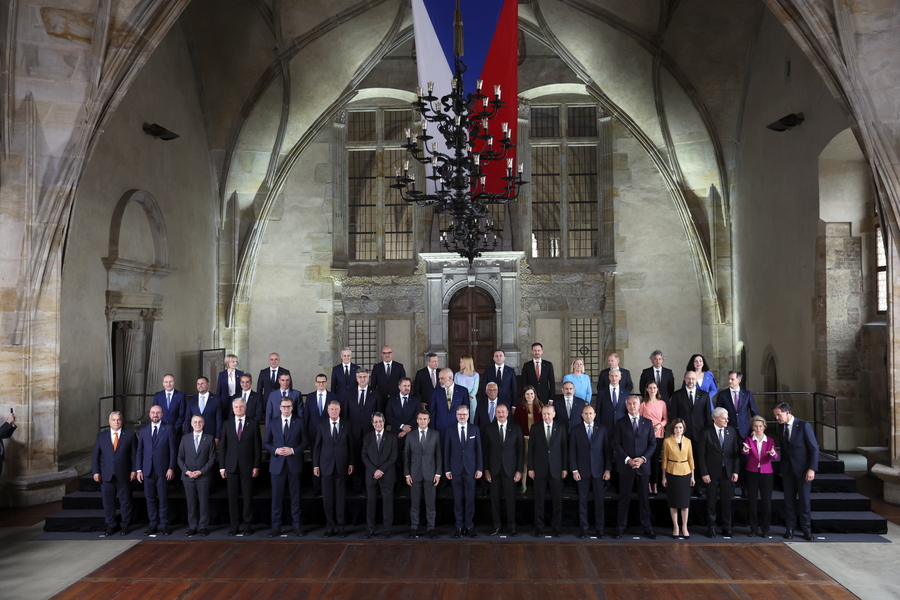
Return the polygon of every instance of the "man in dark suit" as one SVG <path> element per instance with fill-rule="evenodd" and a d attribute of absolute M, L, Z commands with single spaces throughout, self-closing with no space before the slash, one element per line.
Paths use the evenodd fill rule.
<path fill-rule="evenodd" d="M 261 426 L 264 425 L 265 413 L 265 406 L 262 397 L 256 392 L 252 390 L 252 375 L 245 373 L 240 378 L 240 388 L 239 393 L 234 397 L 239 397 L 245 402 L 246 408 L 246 417 L 255 421 Z M 228 407 L 229 413 L 228 417 L 233 417 L 232 405 L 229 400 Z"/>
<path fill-rule="evenodd" d="M 562 424 L 565 429 L 569 430 L 583 423 L 582 418 L 582 413 L 583 409 L 586 404 L 585 400 L 574 396 L 575 391 L 573 382 L 564 382 L 562 388 L 563 392 L 561 396 L 556 399 L 553 404 L 557 410 L 556 415 L 556 420 Z"/>
<path fill-rule="evenodd" d="M 684 435 L 692 440 L 696 440 L 711 419 L 710 403 L 708 394 L 697 386 L 696 374 L 692 371 L 688 371 L 684 378 L 685 386 L 675 391 L 670 402 L 671 411 L 669 417 L 670 422 L 677 418 L 685 420 L 685 430 Z M 699 457 L 697 445 L 693 445 L 695 465 Z"/>
<path fill-rule="evenodd" d="M 441 478 L 442 459 L 439 433 L 429 428 L 430 416 L 425 409 L 420 409 L 417 415 L 417 429 L 413 431 L 407 441 L 404 453 L 404 473 L 407 485 L 411 487 L 411 509 L 410 513 L 411 527 L 409 537 L 415 538 L 419 537 L 420 507 L 424 495 L 426 510 L 427 532 L 431 540 L 438 537 L 435 529 L 436 511 L 436 490 Z"/>
<path fill-rule="evenodd" d="M 316 390 L 307 395 L 302 410 L 305 446 L 312 448 L 316 439 L 319 425 L 328 419 L 327 405 L 332 400 L 341 400 L 331 392 L 327 391 L 327 377 L 321 373 L 316 375 L 315 382 Z M 313 493 L 317 496 L 321 496 L 321 479 L 313 477 Z"/>
<path fill-rule="evenodd" d="M 651 526 L 649 500 L 649 485 L 650 467 L 647 457 L 652 457 L 656 443 L 656 439 L 652 422 L 639 415 L 640 396 L 631 395 L 626 401 L 627 415 L 617 422 L 613 431 L 613 446 L 616 452 L 615 457 L 616 467 L 619 473 L 620 485 L 618 503 L 617 528 L 613 538 L 620 539 L 627 525 L 631 491 L 636 485 L 640 511 L 640 518 L 646 538 L 654 539 L 658 538 Z"/>
<path fill-rule="evenodd" d="M 552 362 L 542 359 L 543 349 L 542 344 L 535 342 L 531 347 L 533 360 L 527 362 L 523 365 L 522 370 L 523 386 L 533 386 L 537 391 L 538 398 L 544 403 L 547 404 L 555 393 L 555 379 Z"/>
<path fill-rule="evenodd" d="M 456 416 L 456 409 L 462 405 L 469 406 L 469 392 L 462 386 L 454 385 L 452 370 L 445 368 L 439 374 L 440 387 L 434 390 L 430 404 L 431 423 L 440 435 L 442 444 L 444 439 L 444 432 L 449 428 L 453 427 L 457 421 Z"/>
<path fill-rule="evenodd" d="M 294 416 L 300 417 L 301 412 L 302 395 L 300 391 L 293 389 L 291 375 L 282 373 L 279 377 L 278 388 L 269 393 L 266 404 L 266 423 L 273 419 L 279 418 L 281 398 L 286 397 L 290 398 L 294 406 Z"/>
<path fill-rule="evenodd" d="M 406 377 L 400 380 L 398 392 L 387 401 L 386 422 L 390 427 L 390 434 L 397 439 L 397 454 L 395 488 L 403 478 L 403 462 L 402 457 L 404 452 L 407 436 L 416 428 L 416 416 L 418 411 L 422 406 L 420 398 L 410 394 L 412 384 L 410 378 Z"/>
<path fill-rule="evenodd" d="M 217 445 L 220 439 L 224 412 L 219 398 L 209 392 L 209 380 L 202 376 L 196 382 L 197 394 L 188 399 L 185 417 L 185 434 L 190 432 L 190 422 L 193 416 L 202 416 L 204 420 L 204 432 L 214 436 Z"/>
<path fill-rule="evenodd" d="M 131 482 L 136 476 L 135 470 L 137 446 L 136 436 L 133 431 L 122 429 L 123 417 L 121 412 L 115 411 L 109 415 L 109 430 L 98 433 L 93 449 L 92 462 L 92 474 L 95 482 L 101 482 L 101 487 L 107 537 L 113 535 L 116 529 L 116 499 L 118 498 L 121 510 L 121 535 L 127 535 L 130 531 L 133 504 Z"/>
<path fill-rule="evenodd" d="M 246 417 L 246 405 L 241 397 L 232 400 L 232 410 L 235 416 L 224 423 L 219 451 L 220 474 L 227 482 L 230 522 L 229 536 L 237 535 L 242 519 L 244 536 L 252 534 L 252 497 L 253 479 L 258 476 L 261 459 L 261 439 L 260 430 L 257 422 Z M 243 500 L 243 520 L 241 516 L 240 503 L 241 496 Z"/>
<path fill-rule="evenodd" d="M 162 408 L 162 421 L 167 424 L 175 428 L 176 436 L 180 436 L 184 429 L 184 423 L 186 412 L 186 398 L 185 394 L 175 388 L 175 377 L 171 374 L 166 374 L 163 379 L 163 390 L 155 393 L 153 403 Z"/>
<path fill-rule="evenodd" d="M 303 461 L 303 450 L 307 445 L 303 421 L 293 416 L 293 405 L 289 398 L 283 398 L 280 405 L 280 417 L 267 425 L 264 445 L 270 456 L 269 466 L 272 492 L 271 513 L 271 529 L 267 536 L 272 538 L 281 536 L 282 514 L 285 488 L 289 489 L 292 522 L 295 534 L 299 537 L 304 537 L 301 519 L 301 477 Z"/>
<path fill-rule="evenodd" d="M 699 461 L 695 464 L 707 491 L 707 520 L 708 524 L 707 537 L 715 538 L 716 510 L 717 501 L 721 498 L 722 534 L 726 537 L 732 537 L 731 531 L 733 484 L 739 479 L 741 439 L 734 428 L 728 426 L 729 421 L 728 412 L 723 407 L 717 407 L 712 413 L 712 424 L 704 429 L 697 440 Z"/>
<path fill-rule="evenodd" d="M 15 413 L 10 412 L 5 421 L 0 427 L 0 475 L 2 475 L 3 465 L 5 458 L 5 449 L 1 440 L 11 437 L 17 428 Z"/>
<path fill-rule="evenodd" d="M 360 367 L 352 362 L 352 352 L 349 347 L 345 347 L 340 351 L 341 363 L 333 367 L 331 380 L 332 386 L 331 391 L 335 398 L 342 399 L 345 395 L 347 390 L 355 387 L 356 374 Z"/>
<path fill-rule="evenodd" d="M 619 366 L 620 358 L 617 353 L 611 353 L 607 358 L 608 367 L 600 372 L 598 379 L 598 390 L 602 389 L 610 385 L 610 372 L 614 369 L 618 369 L 621 375 L 620 386 L 624 391 L 625 398 L 632 393 L 634 387 L 632 378 L 629 370 Z"/>
<path fill-rule="evenodd" d="M 143 532 L 145 536 L 152 535 L 160 531 L 165 535 L 170 535 L 168 516 L 168 483 L 173 479 L 177 455 L 174 427 L 162 422 L 162 408 L 155 404 L 149 411 L 150 423 L 141 430 L 138 436 L 136 460 L 136 477 L 139 482 L 143 483 L 149 519 L 149 528 Z"/>
<path fill-rule="evenodd" d="M 793 538 L 794 527 L 798 521 L 804 537 L 807 541 L 812 541 L 810 495 L 812 482 L 818 469 L 818 459 L 819 449 L 812 426 L 808 423 L 794 417 L 791 412 L 791 407 L 783 401 L 772 410 L 779 425 L 779 432 L 781 439 L 781 472 L 783 481 L 786 516 L 786 526 L 785 539 Z"/>
<path fill-rule="evenodd" d="M 451 481 L 454 496 L 455 538 L 466 536 L 474 538 L 478 534 L 474 531 L 475 489 L 476 480 L 481 478 L 483 471 L 483 459 L 480 433 L 477 427 L 469 424 L 469 406 L 459 406 L 457 410 L 457 426 L 452 430 L 448 430 L 444 444 L 444 468 L 446 478 Z"/>
<path fill-rule="evenodd" d="M 562 425 L 555 421 L 555 409 L 551 404 L 541 409 L 542 422 L 533 424 L 530 431 L 530 441 L 528 449 L 528 476 L 534 480 L 535 516 L 536 537 L 543 536 L 546 490 L 549 485 L 553 512 L 551 522 L 552 532 L 555 537 L 561 537 L 562 503 L 562 483 L 567 474 L 568 462 L 568 432 Z"/>
<path fill-rule="evenodd" d="M 188 529 L 185 535 L 190 537 L 198 533 L 204 537 L 208 535 L 209 511 L 209 498 L 211 482 L 211 472 L 216 456 L 216 448 L 214 436 L 204 431 L 204 418 L 200 415 L 195 415 L 190 420 L 191 432 L 183 436 L 179 447 L 177 462 L 181 471 L 187 504 L 188 518 Z"/>
<path fill-rule="evenodd" d="M 494 422 L 496 417 L 496 408 L 501 404 L 499 400 L 499 390 L 496 383 L 490 382 L 485 387 L 485 399 L 477 403 L 475 411 L 474 425 L 481 429 Z"/>
<path fill-rule="evenodd" d="M 578 538 L 586 538 L 589 525 L 589 496 L 593 491 L 594 499 L 594 523 L 597 538 L 605 538 L 604 528 L 605 516 L 604 506 L 605 492 L 605 483 L 610 477 L 612 455 L 610 437 L 604 427 L 595 421 L 596 411 L 589 405 L 585 404 L 582 409 L 581 424 L 575 425 L 570 431 L 569 454 L 570 468 L 578 487 L 580 532 Z"/>
<path fill-rule="evenodd" d="M 500 403 L 504 404 L 512 411 L 518 403 L 518 384 L 515 370 L 511 367 L 505 365 L 505 351 L 497 349 L 493 355 L 494 365 L 485 369 L 481 379 L 482 383 L 486 388 L 488 383 L 493 383 L 497 384 L 498 390 L 498 399 Z"/>
<path fill-rule="evenodd" d="M 390 396 L 398 389 L 399 381 L 406 376 L 405 369 L 403 365 L 393 359 L 393 352 L 390 346 L 384 346 L 381 351 L 382 361 L 373 365 L 371 372 L 371 386 L 378 391 L 380 400 L 385 403 Z M 385 408 L 384 404 L 379 403 L 377 410 L 384 413 Z"/>
<path fill-rule="evenodd" d="M 354 464 L 361 464 L 361 443 L 364 435 L 373 430 L 371 418 L 375 412 L 381 412 L 381 397 L 379 391 L 370 386 L 370 373 L 365 369 L 359 369 L 357 373 L 357 386 L 348 390 L 343 401 L 343 405 L 346 409 L 354 451 Z M 361 466 L 351 478 L 351 492 L 356 493 L 362 492 L 365 486 L 364 472 Z"/>
<path fill-rule="evenodd" d="M 729 424 L 736 428 L 742 441 L 750 434 L 750 419 L 758 414 L 753 395 L 750 391 L 741 388 L 742 375 L 740 371 L 733 370 L 728 372 L 728 387 L 718 392 L 715 406 L 725 408 L 728 412 Z"/>
<path fill-rule="evenodd" d="M 327 407 L 329 419 L 320 424 L 314 447 L 312 459 L 314 476 L 322 478 L 322 494 L 326 523 L 325 538 L 337 535 L 342 538 L 347 536 L 344 528 L 345 518 L 346 488 L 346 478 L 354 473 L 354 455 L 350 427 L 346 420 L 340 418 L 341 406 L 340 401 L 332 400 Z"/>
<path fill-rule="evenodd" d="M 508 534 L 513 537 L 517 537 L 515 501 L 515 484 L 521 481 L 524 458 L 524 436 L 520 427 L 509 420 L 509 408 L 504 404 L 498 404 L 495 414 L 495 420 L 482 428 L 482 433 L 485 476 L 490 488 L 493 525 L 492 537 L 501 533 L 501 493 L 505 501 L 506 507 L 507 529 Z M 496 384 L 492 383 L 487 389 L 496 388 Z"/>
<path fill-rule="evenodd" d="M 611 369 L 609 376 L 609 385 L 597 390 L 597 397 L 596 404 L 600 422 L 606 429 L 607 433 L 611 435 L 618 420 L 625 416 L 627 412 L 625 404 L 628 396 L 620 385 L 621 376 L 618 369 Z"/>
<path fill-rule="evenodd" d="M 428 404 L 435 389 L 439 387 L 438 377 L 439 369 L 439 359 L 436 353 L 429 353 L 425 356 L 427 361 L 426 366 L 416 372 L 412 388 L 413 395 L 421 399 L 424 407 L 428 408 Z"/>
<path fill-rule="evenodd" d="M 668 403 L 674 391 L 674 375 L 673 370 L 663 367 L 664 356 L 661 350 L 654 350 L 650 357 L 652 366 L 643 370 L 640 377 L 639 387 L 641 395 L 645 395 L 646 387 L 650 382 L 656 382 L 658 387 L 661 398 Z"/>
<path fill-rule="evenodd" d="M 258 388 L 257 391 L 261 398 L 268 399 L 272 391 L 279 389 L 279 383 L 281 375 L 290 375 L 290 371 L 286 368 L 280 367 L 280 356 L 276 353 L 271 353 L 268 358 L 269 367 L 261 370 L 258 377 L 257 384 Z M 276 408 L 275 416 L 278 416 L 277 403 Z"/>
<path fill-rule="evenodd" d="M 397 438 L 385 430 L 385 419 L 381 412 L 375 412 L 371 418 L 373 429 L 363 438 L 361 458 L 365 468 L 365 477 L 367 496 L 367 527 L 364 539 L 371 539 L 375 534 L 375 524 L 378 490 L 381 489 L 383 530 L 381 534 L 382 539 L 389 539 L 393 520 L 393 509 L 394 487 L 396 480 L 396 472 L 398 445 Z M 408 382 L 408 378 L 403 379 Z"/>

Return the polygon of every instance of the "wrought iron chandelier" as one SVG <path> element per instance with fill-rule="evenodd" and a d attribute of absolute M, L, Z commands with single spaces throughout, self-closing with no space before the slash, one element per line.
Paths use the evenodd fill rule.
<path fill-rule="evenodd" d="M 484 252 L 496 248 L 498 240 L 489 209 L 491 204 L 502 204 L 517 199 L 522 186 L 528 183 L 522 180 L 523 164 L 515 168 L 513 158 L 507 156 L 515 146 L 507 123 L 491 126 L 491 122 L 505 105 L 501 98 L 501 87 L 495 84 L 492 98 L 482 92 L 483 81 L 478 80 L 475 93 L 466 94 L 462 77 L 467 68 L 462 60 L 462 24 L 458 0 L 454 28 L 454 73 L 449 94 L 439 98 L 434 95 L 434 84 L 429 82 L 426 94 L 420 87 L 417 91 L 417 100 L 411 104 L 418 113 L 419 131 L 405 130 L 406 143 L 402 146 L 425 170 L 425 181 L 418 184 L 408 161 L 395 174 L 395 182 L 391 187 L 398 190 L 404 201 L 422 206 L 433 206 L 437 213 L 449 215 L 449 225 L 441 231 L 441 243 L 447 251 L 454 252 L 469 260 L 469 265 Z M 505 160 L 505 176 L 497 177 L 501 183 L 490 182 L 485 171 L 489 164 Z M 439 143 L 429 131 L 436 131 L 441 137 Z"/>

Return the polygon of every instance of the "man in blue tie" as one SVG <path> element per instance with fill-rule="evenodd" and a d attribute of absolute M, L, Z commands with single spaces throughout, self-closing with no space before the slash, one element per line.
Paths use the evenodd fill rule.
<path fill-rule="evenodd" d="M 328 380 L 326 374 L 320 373 L 315 378 L 316 389 L 307 395 L 303 407 L 303 420 L 305 445 L 311 449 L 314 445 L 318 434 L 319 425 L 328 419 L 327 407 L 330 401 L 341 398 L 327 390 Z M 321 496 L 322 491 L 320 478 L 313 477 L 313 492 L 315 496 Z"/>
<path fill-rule="evenodd" d="M 466 536 L 474 538 L 478 536 L 474 529 L 475 481 L 481 478 L 483 470 L 483 459 L 480 433 L 478 428 L 469 424 L 469 408 L 464 405 L 457 408 L 456 413 L 458 423 L 455 429 L 448 429 L 445 436 L 444 453 L 445 477 L 451 481 L 454 498 L 454 510 L 456 525 L 455 538 Z"/>
<path fill-rule="evenodd" d="M 139 482 L 143 483 L 150 525 L 143 535 L 148 536 L 161 531 L 163 535 L 170 535 L 171 531 L 168 525 L 168 487 L 173 478 L 176 464 L 176 447 L 174 427 L 162 422 L 162 407 L 155 405 L 149 411 L 150 423 L 141 430 L 138 439 L 136 466 L 136 477 Z"/>
<path fill-rule="evenodd" d="M 604 427 L 595 421 L 596 411 L 589 405 L 584 405 L 581 414 L 582 422 L 575 425 L 570 429 L 569 448 L 570 468 L 578 489 L 580 530 L 578 538 L 586 538 L 589 525 L 589 496 L 593 491 L 594 501 L 594 527 L 598 538 L 605 538 L 604 529 L 605 513 L 604 508 L 605 484 L 610 478 L 612 455 L 610 437 Z"/>
<path fill-rule="evenodd" d="M 177 390 L 174 375 L 170 374 L 166 374 L 162 379 L 163 389 L 155 394 L 153 402 L 155 406 L 160 406 L 162 411 L 162 421 L 167 424 L 175 428 L 177 437 L 183 431 L 186 409 L 185 394 Z"/>

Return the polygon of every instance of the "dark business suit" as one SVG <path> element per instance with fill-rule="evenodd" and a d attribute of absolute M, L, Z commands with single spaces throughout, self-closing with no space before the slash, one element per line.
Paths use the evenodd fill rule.
<path fill-rule="evenodd" d="M 356 364 L 351 362 L 349 366 L 350 372 L 348 377 L 345 373 L 345 367 L 343 363 L 334 366 L 332 370 L 331 380 L 332 382 L 331 391 L 334 396 L 339 399 L 343 398 L 347 390 L 357 388 L 356 374 L 360 367 Z"/>
<path fill-rule="evenodd" d="M 598 534 L 602 534 L 605 521 L 604 503 L 605 495 L 605 482 L 603 475 L 605 471 L 610 471 L 612 458 L 611 441 L 606 429 L 595 420 L 592 427 L 592 436 L 588 438 L 587 427 L 583 422 L 573 427 L 569 433 L 569 463 L 571 472 L 578 472 L 580 479 L 577 483 L 579 502 L 579 523 L 582 531 L 587 531 L 589 524 L 589 496 L 593 491 L 594 499 L 594 526 Z"/>
<path fill-rule="evenodd" d="M 262 399 L 256 391 L 249 391 L 247 395 L 246 404 L 246 417 L 255 420 L 260 426 L 264 425 L 265 413 L 265 407 Z M 236 396 L 227 402 L 226 411 L 223 416 L 223 420 L 234 416 L 233 409 L 233 400 L 237 398 L 243 399 L 243 389 Z"/>
<path fill-rule="evenodd" d="M 346 485 L 349 467 L 354 465 L 353 443 L 350 432 L 351 428 L 346 418 L 341 418 L 338 423 L 336 436 L 332 432 L 333 424 L 330 418 L 320 424 L 313 452 L 313 467 L 319 469 L 322 482 L 322 492 L 327 530 L 334 530 L 336 526 L 343 530 L 345 519 Z"/>
<path fill-rule="evenodd" d="M 660 397 L 668 403 L 675 389 L 674 374 L 672 370 L 662 366 L 660 376 L 659 389 Z M 640 377 L 639 388 L 641 396 L 644 396 L 647 385 L 651 382 L 655 382 L 655 368 L 651 366 L 643 370 Z"/>
<path fill-rule="evenodd" d="M 327 409 L 329 402 L 335 399 L 341 400 L 341 397 L 337 396 L 331 392 L 324 392 L 324 402 L 320 411 L 318 396 L 319 392 L 317 390 L 308 394 L 303 406 L 303 424 L 305 428 L 304 436 L 305 446 L 312 450 L 318 433 L 318 428 L 321 423 L 329 420 Z M 321 495 L 321 479 L 313 476 L 313 492 L 316 496 Z M 346 408 L 342 407 L 342 414 L 346 414 Z"/>
<path fill-rule="evenodd" d="M 625 389 L 625 397 L 631 394 L 634 389 L 634 384 L 629 370 L 621 367 L 619 367 L 621 378 L 619 384 L 620 389 Z M 610 384 L 609 377 L 610 369 L 608 368 L 601 371 L 598 377 L 598 389 L 608 388 Z"/>
<path fill-rule="evenodd" d="M 2 475 L 3 465 L 5 458 L 5 449 L 1 439 L 10 438 L 17 428 L 17 425 L 4 422 L 0 427 L 0 475 Z"/>
<path fill-rule="evenodd" d="M 504 498 L 506 506 L 507 527 L 510 532 L 516 531 L 515 486 L 514 477 L 516 472 L 521 473 L 524 465 L 524 435 L 520 427 L 507 417 L 505 440 L 500 437 L 500 423 L 496 420 L 482 428 L 482 434 L 485 475 L 490 475 L 491 480 L 489 484 L 490 489 L 493 525 L 496 530 L 501 527 L 501 492 Z"/>
<path fill-rule="evenodd" d="M 216 448 L 213 434 L 201 433 L 199 448 L 195 451 L 193 430 L 183 436 L 179 447 L 177 461 L 179 468 L 183 473 L 182 478 L 187 503 L 188 515 L 188 526 L 190 530 L 206 530 L 209 522 L 209 497 L 211 482 L 211 470 L 216 458 Z M 201 471 L 201 476 L 195 479 L 189 477 L 186 472 Z"/>
<path fill-rule="evenodd" d="M 806 481 L 807 470 L 817 471 L 819 449 L 812 426 L 807 422 L 794 418 L 789 440 L 786 431 L 787 425 L 779 425 L 779 432 L 781 439 L 781 473 L 783 478 L 784 498 L 786 514 L 786 528 L 792 532 L 799 517 L 799 525 L 804 532 L 811 532 L 811 511 L 810 502 L 811 482 Z"/>
<path fill-rule="evenodd" d="M 238 527 L 241 522 L 241 512 L 239 508 L 240 497 L 243 497 L 243 524 L 249 527 L 252 517 L 252 470 L 260 468 L 261 456 L 261 438 L 259 426 L 256 421 L 244 417 L 241 438 L 238 440 L 236 428 L 237 417 L 226 420 L 223 426 L 223 431 L 218 450 L 220 470 L 224 470 L 226 474 L 230 521 L 232 528 Z"/>
<path fill-rule="evenodd" d="M 444 431 L 457 423 L 456 412 L 459 406 L 464 405 L 469 407 L 469 395 L 467 389 L 463 386 L 454 384 L 452 394 L 451 402 L 448 408 L 445 388 L 439 387 L 434 390 L 429 406 L 431 417 L 431 427 L 437 430 L 441 437 L 442 444 L 444 439 Z"/>
<path fill-rule="evenodd" d="M 271 479 L 272 496 L 271 513 L 271 527 L 275 529 L 281 527 L 285 487 L 289 489 L 292 522 L 296 532 L 301 533 L 301 477 L 303 462 L 303 452 L 308 444 L 305 430 L 305 424 L 301 419 L 290 417 L 286 436 L 284 430 L 284 418 L 280 417 L 267 424 L 264 446 L 270 455 L 269 468 Z M 293 454 L 286 456 L 276 455 L 276 449 L 287 447 L 293 449 Z"/>
<path fill-rule="evenodd" d="M 349 389 L 345 395 L 343 403 L 351 427 L 351 431 L 354 442 L 357 446 L 361 443 L 362 437 L 367 433 L 374 430 L 371 421 L 372 414 L 377 411 L 381 413 L 381 395 L 371 385 L 366 387 L 361 403 L 360 398 L 361 392 L 359 386 Z"/>
<path fill-rule="evenodd" d="M 542 530 L 544 523 L 546 488 L 549 485 L 553 510 L 551 524 L 554 533 L 560 529 L 562 517 L 562 492 L 563 470 L 568 469 L 568 432 L 560 423 L 553 421 L 551 425 L 551 436 L 548 444 L 545 430 L 546 424 L 542 421 L 533 423 L 530 432 L 530 442 L 528 446 L 528 466 L 534 473 L 535 525 L 537 530 Z"/>
<path fill-rule="evenodd" d="M 105 521 L 108 529 L 114 528 L 116 524 L 116 513 L 115 502 L 118 497 L 122 519 L 121 524 L 123 528 L 130 527 L 133 504 L 132 499 L 131 476 L 136 470 L 137 437 L 133 431 L 121 429 L 117 446 L 114 451 L 110 429 L 102 431 L 96 437 L 92 458 L 92 474 L 99 474 L 101 479 L 101 488 Z"/>
<path fill-rule="evenodd" d="M 379 394 L 379 402 L 377 410 L 384 413 L 385 408 L 384 404 L 390 396 L 396 393 L 398 389 L 400 379 L 406 377 L 405 369 L 403 365 L 396 361 L 392 361 L 390 375 L 386 374 L 384 361 L 374 364 L 371 371 L 370 387 L 376 389 Z"/>
<path fill-rule="evenodd" d="M 444 472 L 453 474 L 451 481 L 454 498 L 454 510 L 456 529 L 474 529 L 474 501 L 476 477 L 476 472 L 483 471 L 483 458 L 480 433 L 478 427 L 466 422 L 462 431 L 457 423 L 456 427 L 447 429 L 444 445 Z M 464 430 L 465 438 L 460 434 Z"/>
<path fill-rule="evenodd" d="M 552 362 L 545 360 L 541 360 L 541 373 L 540 379 L 537 379 L 534 360 L 531 360 L 523 364 L 522 373 L 523 387 L 531 386 L 535 387 L 539 399 L 546 405 L 556 392 L 554 372 Z"/>
<path fill-rule="evenodd" d="M 426 403 L 427 407 L 435 387 L 432 383 L 429 368 L 426 366 L 416 372 L 413 382 L 412 394 L 416 396 Z M 440 368 L 435 369 L 435 384 L 440 387 L 438 376 Z"/>
<path fill-rule="evenodd" d="M 257 381 L 257 392 L 261 398 L 268 398 L 271 391 L 280 389 L 279 377 L 282 375 L 290 375 L 290 371 L 279 366 L 273 379 L 271 375 L 272 371 L 270 367 L 265 368 L 260 371 Z M 293 389 L 293 382 L 291 379 L 291 385 L 290 389 Z"/>
<path fill-rule="evenodd" d="M 155 393 L 154 397 L 153 404 L 161 407 L 162 411 L 162 421 L 174 427 L 176 431 L 176 436 L 180 436 L 183 430 L 186 411 L 186 397 L 184 393 L 176 389 L 172 391 L 171 403 L 167 402 L 167 392 L 164 390 Z"/>
<path fill-rule="evenodd" d="M 398 394 L 388 399 L 385 415 L 386 422 L 390 430 L 390 434 L 397 439 L 397 460 L 396 464 L 397 480 L 395 487 L 399 486 L 403 477 L 403 458 L 407 436 L 398 437 L 403 425 L 410 426 L 410 436 L 417 428 L 416 417 L 421 405 L 421 399 L 413 394 L 409 395 L 404 405 L 401 400 L 401 396 Z"/>
<path fill-rule="evenodd" d="M 742 440 L 751 434 L 750 419 L 758 414 L 753 395 L 750 391 L 740 388 L 739 393 L 739 406 L 735 408 L 732 390 L 726 387 L 725 389 L 719 391 L 716 398 L 716 407 L 720 407 L 724 408 L 728 411 L 729 419 L 729 426 L 735 427 L 740 435 Z"/>
<path fill-rule="evenodd" d="M 273 419 L 277 419 L 281 417 L 280 405 L 284 390 L 279 387 L 272 391 L 269 395 L 266 403 L 265 416 L 267 423 Z M 302 414 L 302 399 L 300 390 L 288 389 L 286 397 L 291 399 L 293 406 L 292 416 L 299 418 Z"/>
<path fill-rule="evenodd" d="M 553 405 L 556 411 L 555 420 L 559 421 L 568 431 L 576 426 L 583 424 L 582 412 L 585 405 L 587 404 L 584 399 L 577 397 L 573 397 L 572 404 L 571 413 L 567 414 L 566 402 L 564 396 L 560 396 L 554 400 Z"/>
<path fill-rule="evenodd" d="M 700 477 L 710 476 L 710 483 L 706 484 L 707 494 L 707 523 L 709 528 L 714 528 L 716 523 L 716 502 L 721 498 L 721 526 L 725 534 L 730 533 L 732 518 L 732 502 L 733 490 L 732 475 L 739 473 L 740 465 L 741 439 L 734 427 L 726 426 L 723 430 L 723 444 L 719 443 L 717 426 L 711 424 L 704 429 L 697 440 L 699 461 L 695 462 Z"/>
<path fill-rule="evenodd" d="M 396 469 L 398 454 L 398 441 L 394 433 L 383 430 L 379 444 L 377 438 L 377 432 L 373 430 L 365 435 L 361 444 L 362 448 L 361 456 L 365 469 L 365 478 L 367 497 L 367 531 L 374 531 L 375 524 L 378 490 L 381 489 L 383 511 L 382 516 L 385 533 L 389 533 L 393 522 L 393 510 L 394 486 L 396 482 Z M 375 472 L 379 470 L 384 474 L 378 479 L 374 478 Z"/>
<path fill-rule="evenodd" d="M 645 530 L 651 529 L 648 486 L 651 467 L 650 462 L 645 462 L 639 468 L 634 469 L 626 463 L 626 459 L 642 457 L 649 461 L 653 455 L 657 441 L 651 420 L 639 416 L 638 432 L 634 433 L 631 415 L 627 415 L 617 421 L 613 433 L 613 447 L 615 451 L 615 463 L 619 476 L 619 490 L 617 528 L 619 535 L 627 526 L 631 492 L 636 483 L 640 514 L 640 521 Z"/>
<path fill-rule="evenodd" d="M 684 388 L 677 389 L 670 400 L 669 422 L 673 422 L 677 417 L 685 420 L 685 430 L 684 435 L 693 440 L 697 439 L 701 433 L 711 421 L 711 414 L 709 397 L 707 393 L 695 386 L 693 403 L 689 400 L 688 390 Z M 698 445 L 694 444 L 695 463 L 698 459 Z"/>
<path fill-rule="evenodd" d="M 480 398 L 476 405 L 474 420 L 474 425 L 480 429 L 482 429 L 495 421 L 495 416 L 491 416 L 491 400 L 485 396 L 485 397 Z M 498 397 L 494 402 L 494 412 L 496 412 L 496 407 L 502 404 Z"/>
<path fill-rule="evenodd" d="M 412 530 L 417 531 L 420 518 L 420 510 L 423 494 L 425 499 L 427 528 L 430 532 L 435 528 L 436 508 L 435 509 L 436 489 L 434 482 L 435 476 L 440 476 L 443 463 L 441 450 L 440 437 L 437 431 L 430 428 L 426 430 L 424 444 L 420 441 L 422 433 L 418 427 L 409 434 L 404 453 L 404 475 L 411 478 L 413 483 L 411 487 L 411 506 L 410 517 Z"/>
<path fill-rule="evenodd" d="M 235 372 L 235 393 L 231 395 L 228 384 L 228 374 L 227 370 L 220 371 L 217 378 L 216 394 L 221 400 L 229 401 L 236 396 L 241 395 L 242 391 L 240 384 L 240 379 L 244 372 L 236 369 Z"/>
<path fill-rule="evenodd" d="M 177 454 L 175 430 L 173 426 L 161 422 L 158 426 L 156 438 L 152 436 L 153 422 L 141 429 L 138 438 L 136 461 L 136 469 L 141 471 L 147 507 L 151 528 L 166 528 L 168 524 L 168 490 L 169 482 L 166 477 L 167 470 L 175 470 Z"/>
<path fill-rule="evenodd" d="M 198 396 L 192 396 L 187 399 L 187 408 L 185 416 L 184 431 L 186 435 L 193 432 L 191 425 L 191 420 L 193 416 L 198 415 L 204 417 L 204 426 L 203 431 L 211 435 L 216 439 L 220 439 L 223 417 L 223 409 L 219 398 L 211 393 L 208 396 L 206 404 L 202 412 L 200 409 Z"/>
<path fill-rule="evenodd" d="M 487 383 L 496 383 L 498 387 L 498 401 L 503 404 L 506 404 L 510 411 L 518 404 L 518 384 L 515 370 L 511 367 L 504 365 L 501 372 L 501 376 L 498 380 L 497 368 L 496 363 L 485 369 L 481 379 L 481 383 L 486 389 Z"/>
<path fill-rule="evenodd" d="M 595 405 L 597 413 L 597 419 L 606 429 L 607 433 L 611 435 L 618 420 L 625 416 L 627 413 L 626 405 L 627 395 L 623 395 L 624 389 L 620 386 L 616 395 L 616 403 L 614 407 L 609 386 L 607 385 L 597 391 Z"/>

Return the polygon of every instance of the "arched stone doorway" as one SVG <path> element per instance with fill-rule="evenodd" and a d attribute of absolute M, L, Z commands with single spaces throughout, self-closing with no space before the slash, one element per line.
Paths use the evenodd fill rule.
<path fill-rule="evenodd" d="M 481 372 L 492 363 L 492 356 L 496 345 L 496 326 L 497 318 L 495 302 L 489 293 L 475 286 L 466 286 L 455 293 L 449 303 L 448 322 L 448 366 L 456 372 L 461 356 L 468 354 L 473 356 L 476 371 Z"/>

